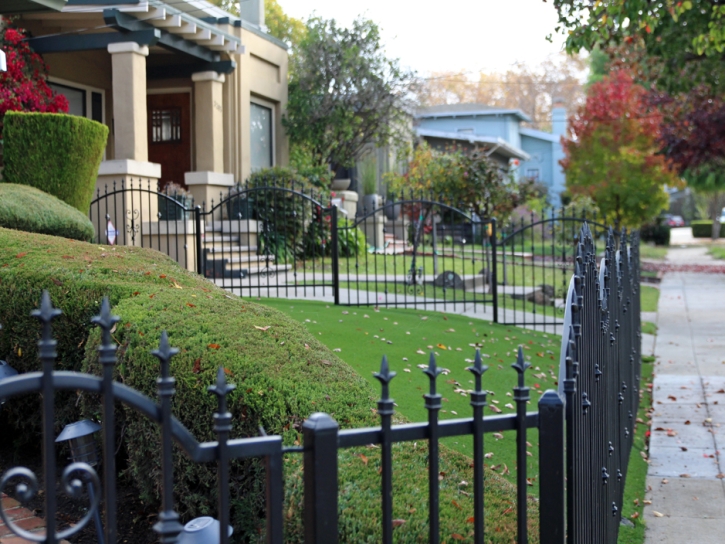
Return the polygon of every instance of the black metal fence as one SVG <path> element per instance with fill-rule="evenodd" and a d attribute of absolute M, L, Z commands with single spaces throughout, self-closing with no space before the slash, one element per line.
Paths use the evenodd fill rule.
<path fill-rule="evenodd" d="M 439 543 L 439 440 L 450 436 L 469 436 L 473 443 L 473 541 L 484 543 L 484 434 L 512 430 L 517 434 L 517 488 L 518 543 L 528 542 L 527 513 L 526 430 L 538 427 L 540 495 L 539 507 L 540 543 L 616 543 L 639 398 L 640 354 L 640 328 L 637 236 L 620 233 L 618 247 L 612 231 L 599 267 L 591 229 L 585 224 L 580 230 L 575 256 L 575 271 L 567 290 L 560 367 L 559 391 L 547 391 L 540 399 L 538 412 L 526 412 L 530 396 L 525 381 L 526 361 L 520 348 L 514 368 L 518 374 L 518 385 L 512 389 L 517 413 L 483 417 L 487 393 L 483 385 L 484 366 L 479 350 L 470 368 L 476 383 L 470 394 L 472 418 L 439 421 L 442 397 L 437 390 L 438 369 L 433 355 L 424 371 L 429 377 L 429 390 L 424 396 L 429 417 L 426 423 L 393 425 L 394 402 L 391 396 L 391 382 L 395 376 L 384 357 L 377 377 L 383 390 L 378 403 L 379 427 L 341 430 L 331 416 L 321 413 L 311 415 L 303 424 L 303 446 L 285 448 L 279 435 L 231 439 L 231 418 L 225 399 L 234 386 L 226 383 L 223 368 L 210 392 L 219 398 L 213 425 L 218 440 L 199 444 L 170 412 L 175 380 L 169 373 L 169 362 L 176 352 L 162 332 L 159 348 L 152 353 L 159 359 L 158 403 L 112 379 L 117 353 L 111 333 L 119 318 L 111 314 L 107 299 L 102 302 L 100 315 L 92 320 L 103 330 L 100 351 L 103 377 L 53 370 L 56 354 L 50 322 L 61 313 L 44 293 L 40 309 L 32 313 L 42 324 L 39 355 L 43 370 L 0 380 L 0 397 L 11 403 L 14 396 L 38 393 L 42 394 L 46 534 L 29 533 L 14 523 L 0 507 L 0 517 L 13 533 L 33 541 L 55 543 L 80 531 L 100 507 L 100 497 L 91 490 L 103 489 L 104 543 L 118 540 L 115 453 L 114 404 L 120 402 L 159 424 L 161 436 L 162 508 L 154 528 L 161 542 L 174 543 L 183 529 L 173 502 L 172 441 L 195 463 L 217 462 L 218 494 L 217 515 L 223 528 L 229 524 L 229 462 L 236 458 L 264 458 L 266 466 L 266 541 L 271 544 L 283 543 L 283 455 L 303 455 L 305 542 L 330 544 L 338 541 L 338 450 L 373 444 L 381 447 L 382 542 L 393 543 L 393 443 L 418 440 L 428 441 L 429 542 Z M 74 525 L 60 529 L 55 519 L 57 510 L 54 429 L 54 397 L 57 390 L 75 390 L 99 394 L 102 399 L 103 480 L 88 463 L 73 463 L 62 471 L 62 489 L 76 497 L 90 490 L 88 513 Z M 40 492 L 37 475 L 25 467 L 14 467 L 0 477 L 0 492 L 15 484 L 15 495 L 25 502 Z M 218 542 L 228 543 L 228 536 L 222 531 Z"/>
<path fill-rule="evenodd" d="M 500 224 L 422 192 L 392 195 L 384 202 L 369 196 L 353 210 L 333 205 L 329 197 L 301 187 L 237 186 L 215 200 L 196 206 L 190 197 L 156 192 L 151 184 L 131 180 L 114 184 L 96 197 L 90 208 L 98 242 L 150 247 L 168 254 L 187 269 L 196 271 L 226 290 L 245 297 L 316 298 L 343 305 L 407 307 L 472 314 L 503 324 L 523 326 L 560 334 L 563 327 L 568 280 L 574 271 L 580 225 L 587 221 L 594 246 L 603 246 L 608 228 L 593 218 L 567 216 L 563 210 L 549 210 Z"/>

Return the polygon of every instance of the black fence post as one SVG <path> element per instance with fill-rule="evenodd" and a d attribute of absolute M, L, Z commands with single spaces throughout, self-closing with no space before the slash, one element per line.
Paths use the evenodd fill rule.
<path fill-rule="evenodd" d="M 564 402 L 558 393 L 552 390 L 547 390 L 539 400 L 539 438 L 540 448 L 539 452 L 540 524 L 540 544 L 565 544 L 565 476 L 564 417 Z"/>
<path fill-rule="evenodd" d="M 494 315 L 493 320 L 495 323 L 499 323 L 498 312 L 498 292 L 497 269 L 497 231 L 496 218 L 491 218 L 491 234 L 490 238 L 492 251 L 492 268 L 490 278 L 493 297 L 493 313 Z"/>
<path fill-rule="evenodd" d="M 196 250 L 196 260 L 197 274 L 204 275 L 203 265 L 202 246 L 201 218 L 201 208 L 198 204 L 195 208 L 195 228 Z"/>
<path fill-rule="evenodd" d="M 338 472 L 337 445 L 339 425 L 326 413 L 314 413 L 303 423 L 304 453 L 304 544 L 336 544 L 338 540 Z"/>
<path fill-rule="evenodd" d="M 339 249 L 338 226 L 338 207 L 334 205 L 330 207 L 331 213 L 331 261 L 333 286 L 334 304 L 339 306 L 340 302 L 339 267 Z"/>

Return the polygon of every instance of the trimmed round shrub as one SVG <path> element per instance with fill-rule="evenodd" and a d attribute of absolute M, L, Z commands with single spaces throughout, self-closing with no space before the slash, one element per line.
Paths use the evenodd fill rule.
<path fill-rule="evenodd" d="M 643 225 L 640 230 L 640 240 L 645 243 L 650 242 L 660 246 L 670 246 L 670 241 L 671 229 L 668 225 L 664 224 L 651 224 Z"/>
<path fill-rule="evenodd" d="M 7 112 L 3 122 L 4 166 L 3 176 L 6 182 L 33 186 L 57 197 L 87 215 L 89 211 L 99 167 L 107 141 L 108 127 L 102 124 L 82 117 L 64 114 Z"/>
<path fill-rule="evenodd" d="M 0 183 L 0 226 L 12 229 L 35 233 L 52 235 L 84 241 L 92 241 L 94 234 L 94 228 L 89 218 L 76 209 L 57 198 L 36 188 L 25 185 L 6 183 Z"/>

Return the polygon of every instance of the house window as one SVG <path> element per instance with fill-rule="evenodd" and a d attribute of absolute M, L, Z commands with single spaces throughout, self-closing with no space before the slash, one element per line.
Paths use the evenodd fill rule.
<path fill-rule="evenodd" d="M 539 181 L 540 175 L 540 169 L 536 168 L 530 168 L 526 170 L 526 178 L 531 179 L 535 181 Z"/>
<path fill-rule="evenodd" d="M 89 118 L 98 122 L 103 122 L 103 93 L 98 90 L 86 87 L 78 87 L 53 81 L 49 81 L 49 86 L 55 93 L 63 95 L 67 99 L 69 106 L 68 114 Z"/>
<path fill-rule="evenodd" d="M 152 143 L 171 142 L 181 142 L 181 110 L 178 108 L 172 108 L 170 109 L 156 109 L 151 111 L 151 123 Z"/>
<path fill-rule="evenodd" d="M 273 131 L 273 108 L 252 102 L 250 116 L 251 162 L 251 169 L 253 172 L 264 168 L 268 168 L 274 166 Z"/>

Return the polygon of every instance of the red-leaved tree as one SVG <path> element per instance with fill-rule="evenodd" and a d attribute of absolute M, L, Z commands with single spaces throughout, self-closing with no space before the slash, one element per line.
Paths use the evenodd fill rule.
<path fill-rule="evenodd" d="M 619 227 L 638 227 L 656 217 L 668 205 L 668 196 L 664 190 L 665 186 L 676 186 L 680 184 L 678 176 L 669 169 L 666 158 L 659 153 L 658 141 L 662 116 L 650 103 L 646 89 L 636 84 L 631 74 L 623 70 L 615 70 L 589 88 L 586 103 L 569 119 L 569 139 L 563 139 L 566 156 L 562 163 L 566 173 L 568 189 L 574 194 L 587 195 L 595 201 L 607 221 Z"/>
<path fill-rule="evenodd" d="M 58 113 L 64 113 L 68 111 L 68 102 L 64 96 L 53 92 L 46 82 L 48 70 L 44 61 L 40 55 L 32 51 L 27 42 L 27 34 L 24 30 L 11 26 L 9 20 L 0 20 L 0 47 L 6 53 L 7 61 L 7 72 L 0 72 L 0 128 L 6 111 L 24 111 Z"/>

